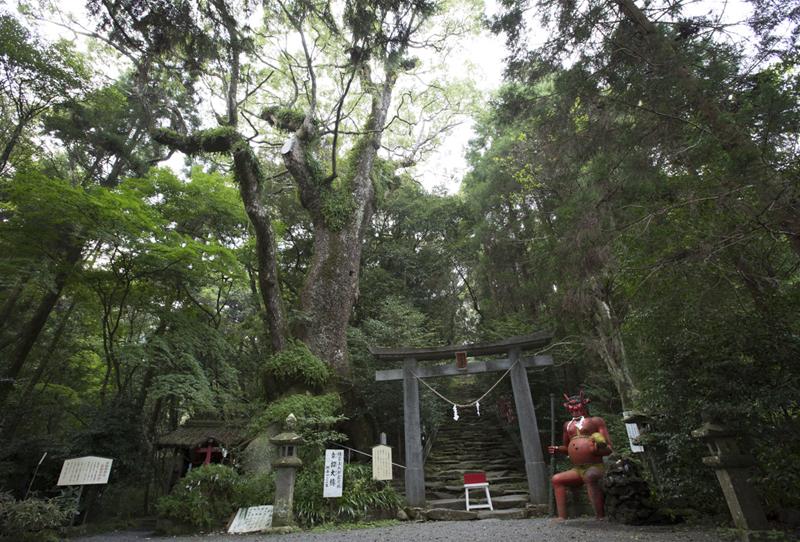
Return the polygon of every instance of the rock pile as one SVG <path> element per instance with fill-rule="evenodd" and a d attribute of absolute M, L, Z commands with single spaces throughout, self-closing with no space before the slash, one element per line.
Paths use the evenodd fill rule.
<path fill-rule="evenodd" d="M 639 466 L 632 460 L 623 458 L 607 466 L 604 480 L 606 513 L 609 518 L 620 523 L 634 525 L 671 523 L 672 521 L 659 511 L 652 501 L 651 494 L 647 481 L 642 478 Z"/>

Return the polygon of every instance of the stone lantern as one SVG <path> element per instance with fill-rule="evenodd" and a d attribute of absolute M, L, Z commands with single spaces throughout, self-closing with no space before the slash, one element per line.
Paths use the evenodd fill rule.
<path fill-rule="evenodd" d="M 753 459 L 741 451 L 734 431 L 719 423 L 706 422 L 696 430 L 692 431 L 692 437 L 705 442 L 711 455 L 702 458 L 704 465 L 714 468 L 735 525 L 742 531 L 742 539 L 746 541 L 759 539 L 758 534 L 751 532 L 767 529 L 766 518 L 755 490 L 748 481 L 749 469 L 753 464 Z"/>
<path fill-rule="evenodd" d="M 297 469 L 302 465 L 302 461 L 297 454 L 298 447 L 305 443 L 304 439 L 294 431 L 297 421 L 293 414 L 289 414 L 285 423 L 285 431 L 271 438 L 270 442 L 278 446 L 279 450 L 279 457 L 272 463 L 275 470 L 275 498 L 273 514 L 273 525 L 277 527 L 290 526 L 294 525 L 293 508 L 293 496 Z"/>

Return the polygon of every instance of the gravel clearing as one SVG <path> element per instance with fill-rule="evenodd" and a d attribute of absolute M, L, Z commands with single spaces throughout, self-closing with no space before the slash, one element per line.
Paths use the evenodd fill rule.
<path fill-rule="evenodd" d="M 523 520 L 484 520 L 478 521 L 406 523 L 388 527 L 322 532 L 303 532 L 284 535 L 226 535 L 218 534 L 160 538 L 144 532 L 123 532 L 100 535 L 79 539 L 83 542 L 138 542 L 144 540 L 176 540 L 182 542 L 252 542 L 261 541 L 284 542 L 370 542 L 374 541 L 387 542 L 429 541 L 450 542 L 508 542 L 519 541 L 552 542 L 624 542 L 631 541 L 654 542 L 714 542 L 726 540 L 715 531 L 681 526 L 659 527 L 636 527 L 585 519 L 577 519 L 557 524 L 548 519 L 527 519 Z"/>

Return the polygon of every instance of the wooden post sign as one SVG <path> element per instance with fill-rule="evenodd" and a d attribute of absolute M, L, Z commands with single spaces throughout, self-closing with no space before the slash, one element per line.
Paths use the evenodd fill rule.
<path fill-rule="evenodd" d="M 344 451 L 329 449 L 325 451 L 325 458 L 323 494 L 323 498 L 334 498 L 342 496 L 343 488 Z"/>
<path fill-rule="evenodd" d="M 458 351 L 460 352 L 456 352 L 456 369 L 466 369 L 467 365 L 467 352 L 463 351 Z"/>
<path fill-rule="evenodd" d="M 390 447 L 385 445 L 377 445 L 372 448 L 372 478 L 375 480 L 392 480 L 392 451 Z"/>
<path fill-rule="evenodd" d="M 640 436 L 640 432 L 637 423 L 625 423 L 626 431 L 629 439 L 629 443 L 631 452 L 636 453 L 641 453 L 645 451 L 644 447 L 640 443 L 639 445 L 637 440 Z"/>
<path fill-rule="evenodd" d="M 106 458 L 90 456 L 65 460 L 57 483 L 58 486 L 88 485 L 101 484 L 107 484 L 113 460 Z"/>
<path fill-rule="evenodd" d="M 243 508 L 239 508 L 236 514 L 229 524 L 227 533 L 231 534 L 238 534 L 261 531 L 268 529 L 272 527 L 273 506 L 268 505 Z"/>

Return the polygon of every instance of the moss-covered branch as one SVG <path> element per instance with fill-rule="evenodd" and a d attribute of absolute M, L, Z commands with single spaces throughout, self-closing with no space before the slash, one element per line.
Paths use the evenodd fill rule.
<path fill-rule="evenodd" d="M 189 156 L 201 152 L 220 153 L 230 151 L 235 143 L 241 138 L 233 127 L 223 126 L 217 128 L 201 130 L 189 135 L 183 135 L 174 130 L 166 128 L 159 128 L 150 133 L 153 140 L 172 149 L 181 151 Z"/>
<path fill-rule="evenodd" d="M 270 125 L 284 132 L 295 132 L 301 127 L 305 119 L 305 113 L 299 110 L 280 106 L 271 106 L 264 108 L 260 116 L 263 120 L 267 121 Z"/>

